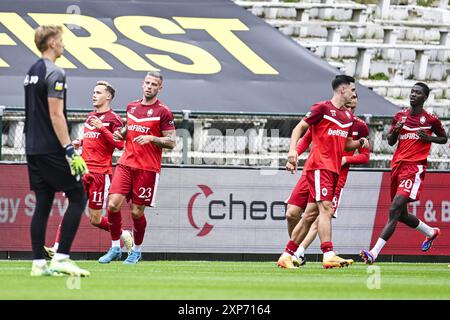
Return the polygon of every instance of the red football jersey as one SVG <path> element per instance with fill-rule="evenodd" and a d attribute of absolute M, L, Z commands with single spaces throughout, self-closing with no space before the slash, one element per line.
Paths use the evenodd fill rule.
<path fill-rule="evenodd" d="M 125 150 L 118 162 L 120 164 L 135 168 L 157 172 L 161 172 L 162 149 L 152 143 L 141 145 L 137 142 L 133 142 L 133 139 L 141 135 L 152 135 L 158 137 L 162 137 L 162 131 L 175 130 L 173 115 L 169 108 L 157 99 L 153 105 L 144 105 L 139 101 L 131 102 L 127 107 L 127 133 L 126 137 Z"/>
<path fill-rule="evenodd" d="M 341 168 L 340 176 L 338 184 L 345 185 L 345 184 L 350 167 L 351 164 L 363 164 L 369 162 L 370 153 L 370 149 L 361 147 L 358 150 L 358 155 L 354 155 L 356 150 L 348 151 L 344 151 L 343 156 L 347 157 L 346 158 L 346 164 L 343 166 Z M 364 137 L 368 139 L 369 131 L 367 124 L 362 120 L 354 115 L 354 120 L 352 128 L 350 133 L 354 141 Z"/>
<path fill-rule="evenodd" d="M 312 148 L 304 170 L 309 171 L 319 169 L 325 169 L 339 174 L 341 167 L 342 158 L 344 151 L 347 139 L 353 123 L 353 116 L 350 111 L 346 110 L 344 107 L 338 108 L 333 105 L 330 100 L 317 103 L 311 107 L 311 113 L 304 119 L 309 125 L 312 132 Z"/>
<path fill-rule="evenodd" d="M 395 151 L 391 164 L 391 168 L 396 166 L 401 162 L 405 162 L 421 164 L 426 164 L 428 155 L 431 147 L 431 142 L 426 142 L 420 139 L 417 133 L 420 129 L 424 130 L 428 135 L 432 135 L 433 132 L 439 132 L 445 135 L 445 131 L 438 117 L 423 110 L 423 112 L 417 115 L 412 115 L 409 108 L 397 113 L 394 117 L 390 131 L 392 133 L 395 125 L 400 121 L 406 121 L 399 133 L 397 149 Z"/>
<path fill-rule="evenodd" d="M 298 155 L 300 155 L 308 149 L 312 141 L 312 137 L 311 130 L 308 129 L 306 133 L 303 136 L 298 142 L 297 147 L 297 151 Z M 306 176 L 306 170 L 302 170 L 302 176 Z M 308 158 L 305 162 L 303 167 L 305 168 L 307 165 Z"/>
<path fill-rule="evenodd" d="M 112 174 L 112 155 L 115 148 L 122 149 L 124 144 L 122 141 L 114 141 L 112 134 L 117 128 L 124 126 L 120 117 L 114 111 L 110 110 L 102 113 L 94 111 L 89 114 L 84 125 L 84 131 L 82 143 L 82 151 L 81 156 L 85 161 L 90 172 L 105 174 Z M 90 124 L 90 117 L 95 116 L 101 120 L 103 124 L 103 128 L 99 129 Z"/>

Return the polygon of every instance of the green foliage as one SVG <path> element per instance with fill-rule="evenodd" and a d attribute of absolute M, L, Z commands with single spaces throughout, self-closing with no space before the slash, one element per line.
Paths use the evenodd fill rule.
<path fill-rule="evenodd" d="M 379 52 L 375 53 L 372 57 L 372 61 L 381 60 L 383 59 L 382 54 L 381 52 Z"/>
<path fill-rule="evenodd" d="M 429 7 L 433 6 L 434 0 L 417 0 L 417 5 L 420 6 Z"/>
<path fill-rule="evenodd" d="M 379 73 L 377 73 L 369 76 L 369 79 L 374 80 L 389 80 L 389 77 L 383 73 L 381 72 Z"/>
<path fill-rule="evenodd" d="M 378 4 L 376 3 L 380 0 L 356 0 L 352 1 L 360 4 Z"/>

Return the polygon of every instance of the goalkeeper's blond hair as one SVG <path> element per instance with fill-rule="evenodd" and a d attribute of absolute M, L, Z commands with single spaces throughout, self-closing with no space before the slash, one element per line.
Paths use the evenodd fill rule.
<path fill-rule="evenodd" d="M 48 39 L 56 37 L 62 34 L 63 32 L 62 26 L 56 25 L 42 25 L 35 29 L 35 35 L 34 40 L 37 48 L 41 53 L 45 52 L 48 48 Z"/>

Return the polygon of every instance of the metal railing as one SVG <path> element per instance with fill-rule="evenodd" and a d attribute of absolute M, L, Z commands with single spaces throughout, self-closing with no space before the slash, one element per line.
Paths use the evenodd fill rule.
<path fill-rule="evenodd" d="M 174 150 L 163 150 L 163 163 L 170 164 L 203 165 L 219 165 L 277 167 L 283 167 L 286 161 L 291 133 L 293 129 L 304 114 L 236 113 L 196 112 L 185 110 L 174 112 L 175 123 L 177 130 L 177 145 Z M 6 108 L 3 113 L 0 106 L 0 127 L 2 134 L 0 138 L 0 160 L 9 161 L 25 161 L 23 126 L 25 117 L 23 109 Z M 386 138 L 393 117 L 366 115 L 361 115 L 369 127 L 369 134 L 371 157 L 369 164 L 360 167 L 388 168 L 395 148 L 388 145 Z M 450 149 L 449 145 L 432 144 L 429 158 L 429 167 L 433 169 L 450 170 Z M 68 120 L 72 140 L 82 135 L 84 122 L 90 110 L 83 111 L 73 111 L 68 113 Z M 448 135 L 450 130 L 450 118 L 440 118 Z M 308 155 L 308 151 L 299 156 L 300 166 L 304 163 Z M 113 161 L 117 161 L 122 152 L 116 150 Z M 117 112 L 121 117 L 125 118 L 124 112 Z"/>

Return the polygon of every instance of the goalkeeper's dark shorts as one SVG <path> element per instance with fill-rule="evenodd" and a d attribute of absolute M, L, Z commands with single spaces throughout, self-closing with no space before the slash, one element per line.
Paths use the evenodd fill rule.
<path fill-rule="evenodd" d="M 68 191 L 77 188 L 83 188 L 81 180 L 77 181 L 71 173 L 69 165 L 65 158 L 65 155 L 61 153 L 50 153 L 52 154 L 34 155 L 27 155 L 27 162 L 30 185 L 31 190 L 36 191 L 51 191 L 55 192 L 62 191 Z"/>

